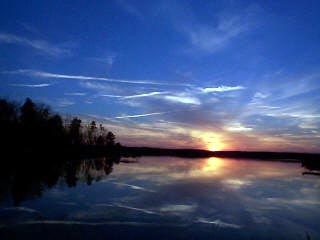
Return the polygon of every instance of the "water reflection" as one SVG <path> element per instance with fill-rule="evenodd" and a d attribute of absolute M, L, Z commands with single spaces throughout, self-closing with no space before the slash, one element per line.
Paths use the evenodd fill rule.
<path fill-rule="evenodd" d="M 103 158 L 87 159 L 71 159 L 60 161 L 51 161 L 47 162 L 41 161 L 34 161 L 30 164 L 20 161 L 18 165 L 9 167 L 5 169 L 6 173 L 1 175 L 1 185 L 7 186 L 1 189 L 0 195 L 8 201 L 12 201 L 13 205 L 17 206 L 23 201 L 37 197 L 41 197 L 43 192 L 47 189 L 52 189 L 56 184 L 65 185 L 69 187 L 76 187 L 78 183 L 85 183 L 88 185 L 101 180 L 112 172 L 114 164 L 119 164 L 121 158 L 109 157 L 101 157 Z"/>
<path fill-rule="evenodd" d="M 59 229 L 55 236 L 61 238 L 68 236 L 94 239 L 103 237 L 127 239 L 142 239 L 147 237 L 153 239 L 187 239 L 191 238 L 202 239 L 306 239 L 306 235 L 314 239 L 320 238 L 320 231 L 317 224 L 320 220 L 320 177 L 300 174 L 304 171 L 298 163 L 290 163 L 212 158 L 204 159 L 188 159 L 168 157 L 143 157 L 138 160 L 102 158 L 94 159 L 64 161 L 59 164 L 40 164 L 36 166 L 24 166 L 18 170 L 11 170 L 10 177 L 4 179 L 7 187 L 1 188 L 2 204 L 0 219 L 0 234 L 12 234 L 32 236 L 32 231 L 37 229 L 40 238 Z M 77 232 L 89 234 L 80 237 Z M 5 200 L 5 196 L 10 196 L 11 200 Z M 19 207 L 11 206 L 18 203 Z"/>
<path fill-rule="evenodd" d="M 207 172 L 215 171 L 217 172 L 223 168 L 223 164 L 226 163 L 221 159 L 212 157 L 212 158 L 207 159 L 203 168 L 202 167 L 202 171 Z"/>

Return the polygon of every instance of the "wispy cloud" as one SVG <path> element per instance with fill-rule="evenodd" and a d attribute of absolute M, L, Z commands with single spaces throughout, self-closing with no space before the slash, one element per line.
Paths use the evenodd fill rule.
<path fill-rule="evenodd" d="M 22 87 L 37 88 L 48 87 L 52 85 L 53 84 L 46 83 L 43 83 L 39 84 L 9 84 L 9 86 L 18 87 Z"/>
<path fill-rule="evenodd" d="M 151 92 L 147 93 L 133 95 L 125 96 L 116 95 L 104 94 L 103 94 L 99 96 L 108 97 L 115 98 L 128 99 L 141 98 L 145 97 L 149 97 L 159 95 L 165 94 L 168 92 Z"/>
<path fill-rule="evenodd" d="M 164 99 L 169 101 L 174 102 L 186 104 L 200 105 L 201 103 L 199 99 L 195 97 L 191 96 L 187 96 L 183 94 L 179 95 L 169 95 L 164 97 Z"/>
<path fill-rule="evenodd" d="M 134 98 L 147 97 L 158 95 L 166 94 L 168 92 L 149 92 L 151 93 L 146 93 L 134 95 L 122 97 L 125 99 L 130 99 Z"/>
<path fill-rule="evenodd" d="M 254 130 L 250 127 L 248 127 L 241 125 L 243 124 L 237 123 L 232 123 L 234 124 L 230 124 L 224 127 L 225 130 L 232 132 L 248 132 Z"/>
<path fill-rule="evenodd" d="M 103 97 L 116 98 L 121 98 L 124 96 L 116 95 L 106 94 L 102 94 L 98 96 Z"/>
<path fill-rule="evenodd" d="M 170 83 L 154 81 L 137 80 L 119 79 L 100 77 L 85 76 L 79 75 L 73 75 L 61 74 L 38 71 L 30 69 L 18 69 L 20 70 L 8 71 L 4 71 L 1 73 L 6 74 L 19 74 L 37 77 L 42 78 L 49 78 L 64 79 L 68 79 L 92 81 L 104 81 L 114 83 L 121 83 L 134 84 L 155 85 L 176 86 L 190 86 L 190 84 Z"/>
<path fill-rule="evenodd" d="M 98 62 L 105 63 L 109 65 L 112 65 L 114 63 L 116 56 L 117 55 L 109 55 L 105 57 L 89 57 L 88 60 L 93 60 Z"/>
<path fill-rule="evenodd" d="M 192 45 L 201 50 L 211 53 L 216 51 L 224 47 L 235 38 L 242 33 L 248 30 L 249 24 L 241 19 L 241 17 L 237 16 L 232 16 L 234 17 L 224 18 L 219 21 L 216 27 L 209 26 L 205 25 L 200 25 L 194 28 L 187 28 L 184 30 L 187 34 L 189 38 Z"/>
<path fill-rule="evenodd" d="M 56 104 L 60 107 L 67 107 L 75 104 L 75 102 L 65 98 L 60 98 L 62 99 L 57 99 Z"/>
<path fill-rule="evenodd" d="M 255 99 L 263 99 L 268 97 L 268 95 L 260 92 L 256 92 L 253 97 Z"/>
<path fill-rule="evenodd" d="M 201 88 L 200 90 L 205 93 L 216 92 L 224 92 L 240 90 L 244 90 L 246 88 L 242 86 L 227 86 L 221 85 L 223 86 L 213 87 L 205 88 Z"/>
<path fill-rule="evenodd" d="M 150 116 L 157 115 L 161 115 L 166 114 L 171 112 L 169 111 L 167 112 L 157 112 L 144 114 L 132 115 L 126 115 L 115 117 L 117 119 L 134 118 L 137 118 Z"/>
<path fill-rule="evenodd" d="M 57 57 L 60 56 L 67 56 L 71 54 L 71 52 L 67 49 L 62 48 L 54 45 L 46 41 L 42 40 L 31 40 L 27 38 L 18 36 L 16 35 L 4 33 L 0 33 L 0 44 L 15 44 L 30 47 L 39 51 L 46 54 Z"/>
<path fill-rule="evenodd" d="M 83 96 L 87 95 L 87 93 L 81 92 L 72 92 L 68 93 L 64 93 L 64 95 L 71 96 Z"/>
<path fill-rule="evenodd" d="M 225 228 L 233 228 L 237 229 L 241 228 L 241 226 L 236 224 L 228 223 L 222 221 L 218 219 L 214 220 L 211 220 L 203 218 L 198 218 L 197 221 L 194 222 L 198 223 L 211 224 L 218 226 L 216 227 Z"/>
<path fill-rule="evenodd" d="M 130 4 L 125 0 L 116 0 L 116 1 L 121 8 L 131 15 L 132 15 L 138 18 L 139 20 L 143 20 L 144 18 L 144 16 L 140 10 L 138 10 L 138 8 L 131 4 Z"/>
<path fill-rule="evenodd" d="M 204 53 L 213 53 L 224 48 L 243 34 L 251 30 L 256 23 L 256 17 L 258 10 L 258 6 L 252 6 L 244 7 L 239 11 L 215 11 L 214 18 L 210 19 L 210 23 L 202 21 L 197 17 L 196 10 L 179 2 L 179 4 L 176 2 L 171 5 L 171 1 L 169 6 L 163 7 L 163 15 L 170 19 L 175 29 L 186 37 L 192 47 L 186 51 L 200 51 Z"/>
<path fill-rule="evenodd" d="M 158 214 L 153 211 L 148 210 L 146 209 L 133 207 L 125 205 L 119 204 L 117 204 L 113 205 L 120 208 L 129 209 L 127 210 L 132 210 L 142 212 L 148 214 Z"/>
<path fill-rule="evenodd" d="M 86 59 L 93 61 L 97 63 L 102 64 L 106 66 L 106 70 L 109 71 L 110 71 L 113 66 L 114 63 L 116 58 L 116 54 L 110 54 L 105 56 L 99 57 L 89 57 Z"/>
<path fill-rule="evenodd" d="M 146 189 L 146 188 L 135 185 L 134 185 L 123 183 L 114 182 L 114 184 L 121 186 L 125 186 L 135 190 L 138 190 L 148 192 L 155 192 L 154 190 Z"/>

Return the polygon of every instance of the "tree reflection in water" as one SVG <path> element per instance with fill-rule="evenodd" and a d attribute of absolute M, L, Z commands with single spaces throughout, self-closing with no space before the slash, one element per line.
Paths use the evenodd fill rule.
<path fill-rule="evenodd" d="M 14 205 L 17 206 L 22 202 L 26 200 L 41 196 L 44 191 L 53 187 L 57 184 L 65 185 L 68 187 L 75 187 L 78 182 L 85 183 L 90 186 L 95 181 L 99 181 L 112 172 L 114 163 L 120 164 L 120 156 L 109 156 L 92 159 L 64 159 L 59 161 L 51 159 L 52 160 L 37 159 L 33 161 L 19 159 L 18 161 L 11 161 L 11 164 L 6 164 L 6 166 L 0 170 L 0 179 L 1 185 L 0 196 L 0 200 L 11 196 Z"/>

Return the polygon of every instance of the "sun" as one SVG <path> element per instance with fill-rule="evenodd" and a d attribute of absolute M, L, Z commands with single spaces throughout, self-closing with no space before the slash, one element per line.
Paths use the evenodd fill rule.
<path fill-rule="evenodd" d="M 206 148 L 207 149 L 211 151 L 219 151 L 223 149 L 224 147 L 223 143 L 219 141 L 217 141 L 217 139 L 212 140 L 212 139 L 208 140 L 207 139 Z"/>
<path fill-rule="evenodd" d="M 195 138 L 200 140 L 202 143 L 203 148 L 204 148 L 210 151 L 219 151 L 225 148 L 225 145 L 222 140 L 223 138 L 224 137 L 220 134 L 215 132 L 200 130 L 195 130 L 191 132 L 191 136 L 195 137 Z"/>
<path fill-rule="evenodd" d="M 207 147 L 208 150 L 213 151 L 218 151 L 218 149 L 215 143 L 209 143 Z"/>

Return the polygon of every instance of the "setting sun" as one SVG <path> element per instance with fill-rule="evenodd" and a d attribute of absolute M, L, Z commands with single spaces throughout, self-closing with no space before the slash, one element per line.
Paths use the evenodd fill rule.
<path fill-rule="evenodd" d="M 195 130 L 191 132 L 191 134 L 193 137 L 197 137 L 200 141 L 202 141 L 204 148 L 211 151 L 218 151 L 224 149 L 225 146 L 224 145 L 222 142 L 222 136 L 219 134 L 211 132 L 206 132 L 198 130 Z"/>
<path fill-rule="evenodd" d="M 224 146 L 223 145 L 217 138 L 210 138 L 212 139 L 208 139 L 206 144 L 206 148 L 211 151 L 218 151 L 222 150 Z"/>
<path fill-rule="evenodd" d="M 215 143 L 210 143 L 209 145 L 208 143 L 207 149 L 211 151 L 218 151 L 218 149 Z"/>

